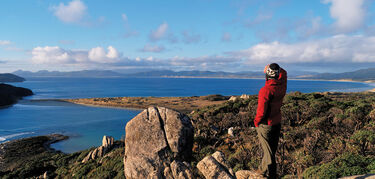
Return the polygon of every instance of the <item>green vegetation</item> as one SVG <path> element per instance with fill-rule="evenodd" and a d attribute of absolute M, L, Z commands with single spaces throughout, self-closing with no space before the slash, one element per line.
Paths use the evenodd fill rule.
<path fill-rule="evenodd" d="M 0 178 L 31 178 L 41 176 L 46 172 L 47 172 L 48 177 L 55 178 L 123 178 L 123 157 L 124 153 L 123 142 L 115 141 L 115 148 L 105 156 L 95 160 L 91 160 L 86 163 L 81 163 L 84 157 L 86 157 L 90 151 L 94 149 L 94 148 L 70 154 L 66 154 L 59 152 L 47 150 L 49 149 L 45 147 L 46 142 L 50 141 L 49 136 L 41 136 L 37 137 L 34 137 L 23 139 L 6 146 L 5 155 L 0 157 L 6 159 L 0 170 Z"/>
<path fill-rule="evenodd" d="M 282 134 L 277 152 L 278 173 L 279 177 L 290 178 L 302 177 L 307 178 L 333 178 L 375 172 L 375 93 L 314 93 L 306 94 L 295 92 L 287 95 L 284 100 L 284 104 L 281 110 L 283 115 L 282 128 Z M 253 122 L 256 112 L 258 96 L 254 95 L 247 99 L 239 99 L 205 107 L 201 107 L 190 114 L 195 130 L 192 164 L 195 176 L 202 177 L 195 167 L 200 160 L 218 150 L 224 153 L 230 166 L 236 171 L 244 169 L 256 169 L 260 163 L 262 151 L 259 145 Z M 13 165 L 9 165 L 9 170 L 0 170 L 0 177 L 5 178 L 24 178 L 41 175 L 47 170 L 50 177 L 65 178 L 123 178 L 123 157 L 124 153 L 123 142 L 116 141 L 117 148 L 113 149 L 107 156 L 81 164 L 82 160 L 92 149 L 70 154 L 66 154 L 47 151 L 39 151 L 29 152 L 30 157 L 25 157 L 21 162 L 16 158 L 9 158 Z M 20 144 L 26 149 L 38 149 L 45 139 L 39 137 L 38 141 L 27 141 L 31 146 Z M 207 100 L 222 100 L 223 96 L 213 95 L 207 97 Z M 228 135 L 227 131 L 232 126 L 234 130 L 234 137 Z M 14 156 L 21 155 L 20 151 L 13 151 Z"/>
<path fill-rule="evenodd" d="M 282 127 L 282 132 L 277 153 L 278 171 L 279 176 L 291 177 L 298 176 L 308 178 L 333 178 L 358 174 L 364 174 L 374 171 L 375 161 L 375 95 L 371 93 L 317 93 L 305 94 L 297 92 L 286 95 L 281 111 L 283 116 Z M 257 169 L 262 156 L 253 122 L 256 112 L 257 98 L 255 94 L 248 99 L 239 99 L 235 101 L 229 101 L 224 104 L 202 108 L 191 116 L 196 128 L 194 156 L 197 161 L 214 151 L 219 150 L 225 153 L 233 170 L 250 169 Z M 234 127 L 236 136 L 231 138 L 226 132 L 230 127 Z"/>

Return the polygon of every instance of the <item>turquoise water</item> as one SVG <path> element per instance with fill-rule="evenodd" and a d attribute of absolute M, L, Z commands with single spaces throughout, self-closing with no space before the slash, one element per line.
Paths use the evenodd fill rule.
<path fill-rule="evenodd" d="M 41 78 L 32 78 L 27 81 L 22 83 L 11 83 L 14 85 L 28 88 L 34 91 L 35 95 L 24 99 L 11 107 L 0 110 L 0 142 L 26 137 L 54 133 L 59 133 L 67 135 L 71 137 L 70 139 L 53 145 L 53 147 L 64 152 L 73 152 L 101 145 L 101 140 L 104 135 L 114 136 L 118 140 L 126 134 L 124 130 L 126 123 L 141 111 L 135 110 L 111 108 L 90 107 L 44 99 L 78 98 L 99 97 L 134 96 L 198 96 L 212 94 L 232 95 L 251 94 L 256 94 L 264 84 L 264 80 L 252 79 L 190 79 L 158 78 Z M 288 80 L 288 91 L 314 92 L 331 91 L 360 91 L 375 88 L 369 84 L 350 82 L 304 81 L 299 81 Z"/>

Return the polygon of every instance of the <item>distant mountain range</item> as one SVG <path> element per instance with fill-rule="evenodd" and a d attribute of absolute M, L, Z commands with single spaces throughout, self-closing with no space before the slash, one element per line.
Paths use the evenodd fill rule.
<path fill-rule="evenodd" d="M 375 79 L 375 68 L 369 68 L 367 69 L 362 69 L 355 71 L 351 72 L 337 73 L 322 73 L 310 76 L 304 77 L 302 78 L 307 79 L 313 79 L 332 80 L 344 80 L 363 81 L 374 81 Z"/>
<path fill-rule="evenodd" d="M 130 77 L 134 78 L 141 77 L 154 77 L 187 78 L 204 78 L 202 77 L 211 78 L 264 78 L 264 73 L 259 71 L 230 72 L 224 72 L 220 71 L 216 72 L 210 71 L 178 71 L 178 72 L 170 70 L 159 70 L 140 72 L 131 73 L 126 74 L 113 71 L 109 70 L 88 70 L 67 72 L 51 71 L 46 71 L 46 70 L 35 72 L 25 71 L 19 70 L 12 73 L 26 78 L 35 77 L 90 77 L 97 78 L 120 77 Z M 288 77 L 294 79 L 309 79 L 332 80 L 349 80 L 360 81 L 375 80 L 375 68 L 369 68 L 367 69 L 363 69 L 351 72 L 339 73 L 322 73 L 302 71 L 288 71 Z"/>
<path fill-rule="evenodd" d="M 220 71 L 216 72 L 212 71 L 183 71 L 161 70 L 146 71 L 142 72 L 128 73 L 127 74 L 113 71 L 109 70 L 88 70 L 67 72 L 53 71 L 47 71 L 45 70 L 34 72 L 19 70 L 12 73 L 26 78 L 35 77 L 177 77 L 175 78 L 182 77 L 206 77 L 211 78 L 209 77 L 216 78 L 264 78 L 264 73 L 259 71 L 255 72 L 251 71 L 235 72 L 224 72 Z M 310 76 L 318 73 L 310 72 L 293 72 L 288 74 L 295 77 L 303 74 L 304 75 L 308 74 Z"/>
<path fill-rule="evenodd" d="M 16 75 L 8 73 L 3 73 L 5 74 L 0 74 L 0 82 L 21 82 L 25 81 L 25 79 Z"/>

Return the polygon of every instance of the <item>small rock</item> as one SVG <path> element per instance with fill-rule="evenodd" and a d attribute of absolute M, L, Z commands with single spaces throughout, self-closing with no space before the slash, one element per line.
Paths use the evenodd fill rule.
<path fill-rule="evenodd" d="M 232 137 L 234 137 L 234 133 L 233 129 L 235 128 L 231 127 L 228 129 L 228 135 Z"/>
<path fill-rule="evenodd" d="M 170 165 L 171 172 L 173 177 L 171 178 L 178 179 L 190 179 L 194 178 L 191 169 L 190 165 L 186 162 L 182 162 L 174 160 Z M 166 178 L 168 178 L 167 175 Z"/>
<path fill-rule="evenodd" d="M 48 174 L 47 171 L 43 174 L 43 178 L 46 179 L 48 178 Z"/>
<path fill-rule="evenodd" d="M 239 98 L 238 97 L 234 96 L 231 96 L 228 101 L 235 101 Z"/>
<path fill-rule="evenodd" d="M 244 94 L 243 94 L 239 97 L 242 99 L 249 99 L 250 97 L 250 95 Z"/>
<path fill-rule="evenodd" d="M 207 156 L 197 164 L 197 167 L 201 173 L 205 176 L 206 179 L 218 179 L 216 178 L 225 179 L 232 179 L 236 178 L 232 175 L 230 173 L 226 167 L 224 166 L 219 162 L 212 156 Z M 221 158 L 220 154 L 215 154 L 215 157 L 220 158 Z"/>
<path fill-rule="evenodd" d="M 257 173 L 255 171 L 245 170 L 239 170 L 241 171 L 237 171 L 236 174 L 235 173 L 237 179 L 266 179 L 266 177 L 261 176 Z"/>

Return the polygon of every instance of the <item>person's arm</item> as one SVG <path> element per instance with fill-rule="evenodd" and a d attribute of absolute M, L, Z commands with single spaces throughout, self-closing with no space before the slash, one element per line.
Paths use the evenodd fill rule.
<path fill-rule="evenodd" d="M 286 70 L 285 70 L 282 68 L 280 68 L 279 80 L 282 80 L 285 84 L 287 81 L 287 74 Z"/>
<path fill-rule="evenodd" d="M 256 116 L 254 120 L 254 124 L 257 128 L 259 125 L 259 124 L 263 119 L 266 115 L 268 107 L 269 99 L 270 101 L 270 96 L 269 92 L 266 88 L 262 88 L 259 92 L 258 99 L 258 104 Z"/>

